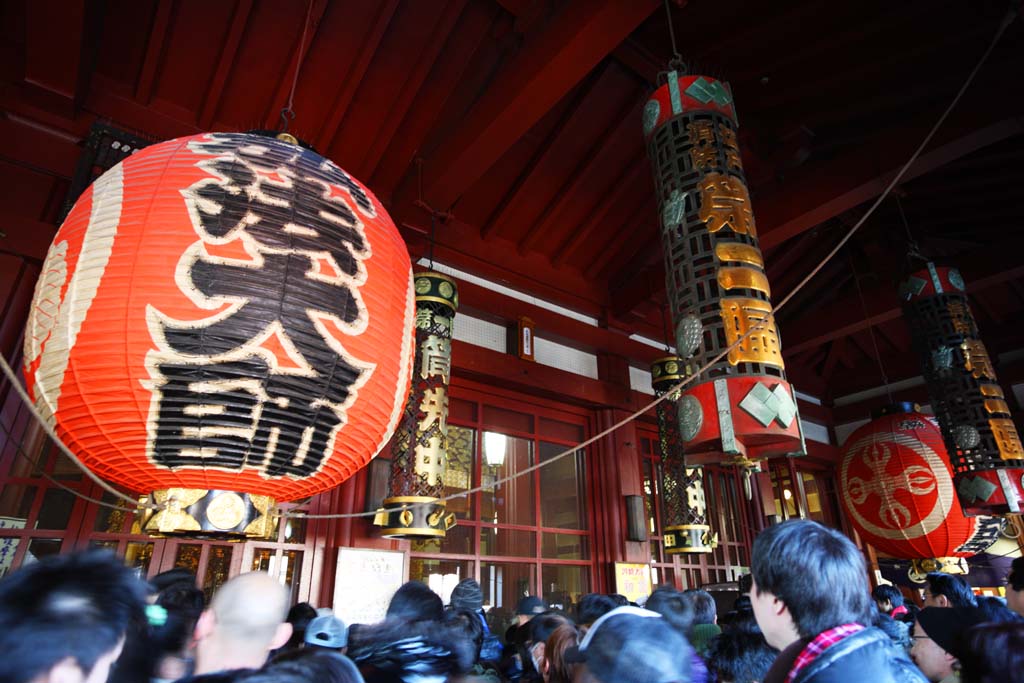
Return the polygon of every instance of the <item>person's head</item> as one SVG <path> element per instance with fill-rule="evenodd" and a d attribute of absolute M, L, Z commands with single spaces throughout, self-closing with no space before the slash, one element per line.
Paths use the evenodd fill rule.
<path fill-rule="evenodd" d="M 53 556 L 21 568 L 0 582 L 0 679 L 6 683 L 47 683 L 54 680 L 63 683 L 101 683 L 106 681 L 111 667 L 121 652 L 127 628 L 132 621 L 141 620 L 148 588 L 115 556 L 107 552 L 91 551 L 84 553 Z"/>
<path fill-rule="evenodd" d="M 231 668 L 257 668 L 265 662 L 271 650 L 281 647 L 287 642 L 292 632 L 292 626 L 285 621 L 288 609 L 288 591 L 280 582 L 264 572 L 250 572 L 234 577 L 221 586 L 214 596 L 208 609 L 203 612 L 196 625 L 196 674 L 203 674 Z"/>
<path fill-rule="evenodd" d="M 984 614 L 986 622 L 1011 622 L 1024 621 L 1024 617 L 1016 613 L 1007 607 L 1006 603 L 1000 598 L 993 596 L 979 596 L 976 598 L 977 604 L 977 608 Z"/>
<path fill-rule="evenodd" d="M 305 631 L 309 624 L 318 614 L 316 609 L 309 602 L 301 602 L 292 606 L 289 610 L 286 618 L 286 622 L 292 625 L 292 634 L 284 647 L 289 648 L 301 647 L 304 642 Z"/>
<path fill-rule="evenodd" d="M 625 606 L 630 604 L 628 598 L 621 594 L 616 593 L 612 594 L 608 594 L 608 596 L 616 606 Z"/>
<path fill-rule="evenodd" d="M 885 633 L 893 643 L 897 645 L 905 651 L 911 647 L 912 643 L 907 623 L 898 622 L 889 615 L 882 612 L 875 612 L 872 625 Z"/>
<path fill-rule="evenodd" d="M 1007 578 L 1006 594 L 1007 606 L 1012 610 L 1018 614 L 1024 616 L 1024 557 L 1020 557 L 1013 560 L 1011 566 L 1011 570 Z"/>
<path fill-rule="evenodd" d="M 850 540 L 836 531 L 809 520 L 794 520 L 770 527 L 757 536 L 753 546 L 751 602 L 757 621 L 769 645 L 781 650 L 802 637 L 813 637 L 826 630 L 847 623 L 869 623 L 873 612 L 863 556 Z"/>
<path fill-rule="evenodd" d="M 744 574 L 739 576 L 737 580 L 738 591 L 741 596 L 749 593 L 751 589 L 753 579 L 752 574 Z"/>
<path fill-rule="evenodd" d="M 183 585 L 187 587 L 196 587 L 196 575 L 191 571 L 182 567 L 176 567 L 171 569 L 157 574 L 150 578 L 148 582 L 153 593 L 160 594 L 173 587 Z"/>
<path fill-rule="evenodd" d="M 347 645 L 348 629 L 345 623 L 332 614 L 323 614 L 310 621 L 304 633 L 304 642 L 307 647 L 338 651 L 343 650 Z"/>
<path fill-rule="evenodd" d="M 699 589 L 690 589 L 683 592 L 683 597 L 690 602 L 693 608 L 694 615 L 693 622 L 695 625 L 700 624 L 712 624 L 717 623 L 717 606 L 713 597 L 706 591 Z"/>
<path fill-rule="evenodd" d="M 927 607 L 919 613 L 912 634 L 913 644 L 910 651 L 911 658 L 921 671 L 930 681 L 937 682 L 951 675 L 956 668 L 958 660 L 966 650 L 966 636 L 970 628 L 982 622 L 984 615 L 975 607 L 959 607 L 949 608 Z"/>
<path fill-rule="evenodd" d="M 523 625 L 530 621 L 533 617 L 547 611 L 548 607 L 547 603 L 539 597 L 527 595 L 520 599 L 517 605 L 516 612 L 519 625 Z"/>
<path fill-rule="evenodd" d="M 154 672 L 156 678 L 166 680 L 175 680 L 185 676 L 190 669 L 192 656 L 189 650 L 196 624 L 205 607 L 205 595 L 193 582 L 181 581 L 170 583 L 157 595 L 156 605 L 164 610 L 163 619 L 150 619 L 152 639 L 152 645 L 157 651 L 157 661 Z"/>
<path fill-rule="evenodd" d="M 984 623 L 969 630 L 966 638 L 967 644 L 960 658 L 962 683 L 1024 683 L 1024 622 L 1004 622 L 1002 623 Z"/>
<path fill-rule="evenodd" d="M 672 589 L 660 589 L 653 592 L 645 604 L 644 608 L 659 614 L 681 635 L 685 636 L 690 630 L 694 622 L 694 604 L 682 594 Z"/>
<path fill-rule="evenodd" d="M 690 679 L 690 669 L 693 652 L 686 640 L 659 615 L 648 610 L 627 606 L 614 609 L 595 621 L 577 648 L 566 653 L 567 661 L 580 663 L 584 676 L 588 675 L 599 683 L 687 683 Z"/>
<path fill-rule="evenodd" d="M 926 577 L 926 585 L 923 593 L 925 607 L 972 607 L 976 605 L 976 599 L 970 586 L 964 578 L 941 572 L 929 572 Z"/>
<path fill-rule="evenodd" d="M 593 593 L 582 596 L 577 606 L 577 617 L 576 622 L 582 626 L 592 624 L 599 618 L 617 607 L 608 595 Z"/>
<path fill-rule="evenodd" d="M 479 661 L 484 638 L 483 624 L 476 611 L 464 609 L 451 609 L 445 612 L 445 621 L 454 634 L 472 644 L 472 663 L 474 664 Z"/>
<path fill-rule="evenodd" d="M 450 606 L 454 609 L 458 609 L 467 610 L 471 612 L 477 612 L 481 610 L 483 606 L 483 593 L 480 585 L 474 578 L 467 578 L 460 581 L 452 591 L 450 599 Z"/>
<path fill-rule="evenodd" d="M 890 614 L 893 609 L 904 605 L 904 598 L 899 589 L 890 584 L 881 584 L 872 589 L 872 596 L 879 612 L 886 614 Z"/>
<path fill-rule="evenodd" d="M 709 669 L 720 683 L 755 683 L 764 680 L 765 676 L 778 654 L 777 650 L 771 648 L 760 633 L 749 633 L 738 631 L 725 631 L 712 642 L 707 661 Z"/>
<path fill-rule="evenodd" d="M 555 613 L 545 613 L 532 618 L 527 627 L 528 633 L 525 642 L 525 649 L 529 656 L 533 672 L 542 673 L 542 665 L 545 655 L 546 642 L 550 635 L 560 626 L 571 623 L 566 617 Z M 524 665 L 524 670 L 530 671 L 530 668 Z"/>
<path fill-rule="evenodd" d="M 353 662 L 342 654 L 317 648 L 291 650 L 281 653 L 259 671 L 244 676 L 236 683 L 363 683 L 364 679 Z"/>
<path fill-rule="evenodd" d="M 554 629 L 549 636 L 545 644 L 545 651 L 541 672 L 545 683 L 572 683 L 575 665 L 566 660 L 566 653 L 570 648 L 579 646 L 580 640 L 579 631 L 572 622 L 567 622 Z"/>
<path fill-rule="evenodd" d="M 429 621 L 440 621 L 444 615 L 443 603 L 440 597 L 424 584 L 417 581 L 411 581 L 402 585 L 391 599 L 386 614 L 386 618 L 400 620 L 408 622 Z"/>

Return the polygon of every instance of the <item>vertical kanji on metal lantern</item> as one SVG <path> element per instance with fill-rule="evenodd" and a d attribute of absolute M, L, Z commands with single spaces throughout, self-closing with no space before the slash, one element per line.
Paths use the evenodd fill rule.
<path fill-rule="evenodd" d="M 659 403 L 656 409 L 662 464 L 659 483 L 663 508 L 663 544 L 667 554 L 692 553 L 710 553 L 717 545 L 717 534 L 712 534 L 707 517 L 702 467 L 687 467 L 680 435 L 676 404 L 681 391 L 675 390 L 672 395 Z M 651 366 L 652 384 L 656 396 L 661 397 L 672 390 L 675 385 L 690 373 L 677 356 L 669 356 L 655 361 Z"/>
<path fill-rule="evenodd" d="M 969 515 L 1020 513 L 1024 499 L 1024 451 L 1007 403 L 969 305 L 964 281 L 958 270 L 928 262 L 925 268 L 910 275 L 900 287 L 903 310 L 927 385 L 932 407 L 939 424 L 953 470 L 954 483 L 965 513 Z"/>
<path fill-rule="evenodd" d="M 384 536 L 401 538 L 442 537 L 455 523 L 455 514 L 446 512 L 446 505 L 438 500 L 443 496 L 448 443 L 448 391 L 451 369 L 451 342 L 454 317 L 458 307 L 457 285 L 451 278 L 433 271 L 424 271 L 413 276 L 416 296 L 415 351 L 412 382 L 404 413 L 391 445 L 392 461 L 388 495 L 374 521 Z"/>
<path fill-rule="evenodd" d="M 714 78 L 668 72 L 666 82 L 649 99 L 643 111 L 643 126 L 659 204 L 668 294 L 677 353 L 683 362 L 701 367 L 734 343 L 739 344 L 684 390 L 678 402 L 681 435 L 688 463 L 734 462 L 744 464 L 760 458 L 804 454 L 805 448 L 794 392 L 785 375 L 780 340 L 772 310 L 770 292 L 738 146 L 736 113 L 729 85 Z"/>

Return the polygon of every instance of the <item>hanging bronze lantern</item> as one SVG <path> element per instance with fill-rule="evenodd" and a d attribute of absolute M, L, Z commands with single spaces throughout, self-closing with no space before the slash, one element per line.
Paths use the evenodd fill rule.
<path fill-rule="evenodd" d="M 903 310 L 928 388 L 934 414 L 938 420 L 953 469 L 955 488 L 967 516 L 1020 513 L 1024 496 L 1024 450 L 1000 385 L 970 309 L 963 280 L 958 270 L 929 263 L 926 268 L 909 276 L 900 288 Z"/>
<path fill-rule="evenodd" d="M 674 395 L 658 404 L 656 410 L 659 432 L 659 444 L 662 461 L 660 480 L 664 516 L 663 543 L 667 554 L 694 553 L 710 553 L 718 544 L 717 534 L 712 534 L 707 518 L 703 482 L 703 471 L 701 467 L 687 467 L 680 437 L 676 403 L 680 393 L 677 389 Z M 655 360 L 651 368 L 653 388 L 657 397 L 664 396 L 673 386 L 692 373 L 692 368 L 683 364 L 676 355 Z"/>
<path fill-rule="evenodd" d="M 729 85 L 708 77 L 672 73 L 645 105 L 643 124 L 659 202 L 668 294 L 678 356 L 700 368 L 759 324 L 757 330 L 709 368 L 700 380 L 686 387 L 678 403 L 682 442 L 690 465 L 724 461 L 748 464 L 754 459 L 806 453 L 793 389 L 786 379 L 778 332 L 772 311 L 769 289 L 737 142 L 737 119 Z"/>
<path fill-rule="evenodd" d="M 446 512 L 445 504 L 439 501 L 443 494 L 448 442 L 447 429 L 448 399 L 451 365 L 451 341 L 454 317 L 458 306 L 457 285 L 448 277 L 432 270 L 415 274 L 416 311 L 415 336 L 416 344 L 412 383 L 407 403 L 391 446 L 392 462 L 388 496 L 374 520 L 375 525 L 383 527 L 382 536 L 402 538 L 441 537 L 455 524 L 455 514 Z"/>

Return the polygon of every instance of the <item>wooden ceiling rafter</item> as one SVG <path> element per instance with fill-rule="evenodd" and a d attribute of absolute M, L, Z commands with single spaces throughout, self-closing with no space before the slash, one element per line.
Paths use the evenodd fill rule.
<path fill-rule="evenodd" d="M 150 29 L 145 55 L 134 92 L 134 99 L 142 105 L 149 105 L 152 100 L 153 91 L 164 55 L 165 45 L 168 35 L 174 8 L 174 2 L 156 2 L 152 25 Z"/>
<path fill-rule="evenodd" d="M 603 280 L 607 280 L 610 270 L 615 267 L 613 260 L 617 257 L 622 246 L 631 240 L 635 240 L 636 235 L 644 233 L 643 226 L 654 221 L 656 213 L 656 201 L 652 192 L 633 214 L 634 220 L 623 227 L 620 232 L 611 236 L 609 240 L 601 249 L 600 256 L 585 268 L 585 276 L 590 279 L 598 277 Z"/>
<path fill-rule="evenodd" d="M 229 74 L 234 67 L 237 54 L 252 11 L 254 0 L 239 0 L 233 12 L 227 36 L 220 53 L 214 73 L 204 95 L 198 118 L 198 126 L 202 129 L 210 129 L 214 123 Z"/>
<path fill-rule="evenodd" d="M 281 123 L 281 111 L 288 103 L 289 96 L 297 71 L 301 79 L 302 66 L 308 58 L 317 35 L 317 30 L 329 4 L 328 0 L 309 0 L 313 4 L 308 9 L 308 29 L 306 25 L 307 19 L 307 12 L 301 11 L 296 12 L 300 19 L 287 67 L 280 74 L 278 84 L 262 117 L 263 127 L 272 130 L 279 130 Z M 295 7 L 302 7 L 296 3 Z"/>
<path fill-rule="evenodd" d="M 26 44 L 23 88 L 38 95 L 41 102 L 55 107 L 70 118 L 76 116 L 90 89 L 95 66 L 96 55 L 102 35 L 102 13 L 98 3 L 56 3 L 44 0 L 27 4 L 25 18 Z"/>

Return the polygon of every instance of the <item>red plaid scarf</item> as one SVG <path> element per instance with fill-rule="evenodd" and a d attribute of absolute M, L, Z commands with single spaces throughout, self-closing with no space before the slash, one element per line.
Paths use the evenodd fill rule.
<path fill-rule="evenodd" d="M 847 637 L 866 628 L 859 623 L 848 623 L 825 631 L 820 634 L 804 647 L 796 659 L 786 679 L 786 683 L 792 683 L 800 671 L 816 659 L 823 651 Z"/>

